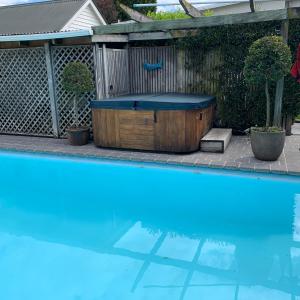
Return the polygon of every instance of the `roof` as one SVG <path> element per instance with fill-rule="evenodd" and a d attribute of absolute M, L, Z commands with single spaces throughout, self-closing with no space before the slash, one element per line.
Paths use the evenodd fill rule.
<path fill-rule="evenodd" d="M 50 1 L 16 5 L 0 7 L 0 35 L 12 35 L 32 33 L 51 32 L 56 32 L 61 30 L 64 26 L 74 15 L 88 0 L 52 0 Z"/>

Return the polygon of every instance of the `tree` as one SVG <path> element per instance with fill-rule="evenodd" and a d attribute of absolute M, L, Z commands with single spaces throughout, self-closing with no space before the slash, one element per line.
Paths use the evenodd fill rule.
<path fill-rule="evenodd" d="M 93 0 L 94 2 L 94 3 L 99 10 L 101 14 L 104 18 L 108 24 L 114 23 L 118 21 L 118 11 L 116 7 L 116 4 L 114 0 Z"/>
<path fill-rule="evenodd" d="M 266 100 L 266 126 L 267 130 L 271 126 L 270 111 L 271 102 L 269 88 L 271 82 L 275 82 L 286 75 L 289 71 L 291 66 L 291 53 L 290 49 L 283 41 L 282 37 L 274 36 L 266 36 L 254 42 L 250 47 L 248 56 L 246 57 L 244 71 L 245 78 L 248 83 L 256 85 L 264 84 Z"/>
<path fill-rule="evenodd" d="M 62 84 L 64 88 L 67 92 L 70 92 L 74 94 L 73 101 L 73 106 L 74 104 L 73 111 L 74 111 L 73 118 L 73 125 L 75 128 L 79 126 L 78 113 L 78 103 L 80 95 L 85 93 L 90 92 L 94 89 L 93 78 L 92 74 L 87 65 L 83 63 L 79 62 L 71 62 L 66 65 L 63 71 L 62 78 Z"/>

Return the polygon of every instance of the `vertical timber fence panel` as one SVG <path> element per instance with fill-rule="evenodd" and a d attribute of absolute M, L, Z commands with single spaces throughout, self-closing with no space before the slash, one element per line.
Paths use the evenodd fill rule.
<path fill-rule="evenodd" d="M 108 76 L 108 83 L 109 89 L 108 94 L 113 97 L 127 94 L 130 92 L 129 85 L 128 59 L 128 50 L 124 49 L 107 49 Z"/>
<path fill-rule="evenodd" d="M 130 92 L 139 94 L 146 93 L 164 93 L 168 92 L 191 93 L 201 93 L 214 94 L 218 91 L 217 86 L 219 78 L 219 68 L 221 64 L 221 55 L 219 50 L 212 51 L 204 55 L 198 49 L 193 53 L 189 53 L 171 46 L 164 46 L 160 47 L 135 47 L 129 48 Z M 201 63 L 196 68 L 190 66 L 191 62 L 190 55 L 196 55 L 201 56 Z M 147 70 L 143 67 L 145 63 L 150 64 L 162 63 L 162 68 L 154 70 Z"/>
<path fill-rule="evenodd" d="M 176 89 L 176 52 L 175 48 L 166 46 L 167 47 L 137 47 L 129 48 L 129 59 L 130 81 L 130 92 L 135 94 L 144 93 L 159 93 L 174 92 Z M 161 64 L 163 68 L 154 70 L 148 70 L 144 68 L 144 64 Z"/>
<path fill-rule="evenodd" d="M 4 49 L 0 50 L 0 133 L 9 134 L 14 134 L 40 136 L 53 136 L 53 130 L 49 92 L 45 52 L 43 47 L 35 48 L 13 49 Z"/>
<path fill-rule="evenodd" d="M 128 51 L 127 49 L 114 49 L 106 48 L 104 52 L 102 48 L 96 47 L 96 75 L 97 97 L 98 99 L 102 99 L 108 97 L 113 97 L 118 96 L 125 95 L 130 93 L 129 78 Z M 106 55 L 106 58 L 103 56 Z"/>
<path fill-rule="evenodd" d="M 80 45 L 78 46 L 56 46 L 52 47 L 52 56 L 53 68 L 55 83 L 55 94 L 58 112 L 59 134 L 62 137 L 66 135 L 66 129 L 73 124 L 73 103 L 72 101 L 73 97 L 72 93 L 65 91 L 62 85 L 62 72 L 67 64 L 74 61 L 81 62 L 87 64 L 94 76 L 94 54 L 93 47 L 89 45 Z M 79 125 L 91 127 L 91 112 L 89 102 L 90 100 L 95 98 L 95 92 L 83 95 L 83 96 L 79 102 Z"/>

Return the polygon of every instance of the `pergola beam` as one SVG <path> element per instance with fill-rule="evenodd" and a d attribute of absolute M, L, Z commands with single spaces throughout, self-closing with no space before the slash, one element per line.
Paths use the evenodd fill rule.
<path fill-rule="evenodd" d="M 119 4 L 122 10 L 133 20 L 140 23 L 147 22 L 149 22 L 154 21 L 151 18 L 139 12 L 138 12 L 123 4 Z"/>
<path fill-rule="evenodd" d="M 188 29 L 194 29 L 217 26 L 239 24 L 243 24 L 261 22 L 279 20 L 284 20 L 298 18 L 300 17 L 300 8 L 287 8 L 279 10 L 265 11 L 251 13 L 233 14 L 229 15 L 205 17 L 194 18 L 163 21 L 154 21 L 143 23 L 133 23 L 98 26 L 93 28 L 95 34 L 112 34 L 137 33 L 158 31 Z"/>
<path fill-rule="evenodd" d="M 187 1 L 185 0 L 179 0 L 180 3 L 184 10 L 186 14 L 192 17 L 192 18 L 201 17 L 202 15 L 201 11 L 199 10 Z"/>
<path fill-rule="evenodd" d="M 112 34 L 110 35 L 93 35 L 92 38 L 92 42 L 95 43 L 112 43 L 110 42 L 119 43 L 127 43 L 128 41 L 128 36 L 127 34 L 125 35 Z"/>
<path fill-rule="evenodd" d="M 151 32 L 133 33 L 129 33 L 128 36 L 128 41 L 135 41 L 154 40 L 165 40 L 170 39 L 181 38 L 185 37 L 189 35 L 196 35 L 197 32 L 194 30 L 172 30 L 163 32 L 159 31 Z M 101 35 L 98 36 L 101 37 Z M 109 35 L 112 36 L 114 35 Z"/>

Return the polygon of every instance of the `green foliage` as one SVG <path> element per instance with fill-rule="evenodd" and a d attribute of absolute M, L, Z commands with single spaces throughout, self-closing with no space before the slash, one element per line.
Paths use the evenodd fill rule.
<path fill-rule="evenodd" d="M 190 18 L 184 11 L 177 9 L 179 10 L 173 11 L 169 11 L 151 12 L 147 12 L 149 13 L 146 15 L 155 20 L 168 20 L 181 19 L 185 19 Z"/>
<path fill-rule="evenodd" d="M 148 16 L 154 20 L 166 20 L 185 19 L 190 18 L 190 16 L 186 14 L 183 10 L 177 9 L 179 10 L 173 11 L 168 11 L 152 12 L 148 12 L 147 15 Z M 209 10 L 204 11 L 203 14 L 205 16 L 211 16 L 213 15 L 213 11 L 208 9 Z"/>
<path fill-rule="evenodd" d="M 192 90 L 201 93 L 216 94 L 218 102 L 217 110 L 218 124 L 221 126 L 233 128 L 236 132 L 242 131 L 254 125 L 260 126 L 264 126 L 266 117 L 265 106 L 264 87 L 260 85 L 255 87 L 247 85 L 243 73 L 245 59 L 248 53 L 248 49 L 254 41 L 265 36 L 274 35 L 278 33 L 280 28 L 280 22 L 262 22 L 264 23 L 232 25 L 206 28 L 199 30 L 195 36 L 191 35 L 184 39 L 178 40 L 176 44 L 179 48 L 188 50 L 189 57 L 186 66 L 202 75 L 205 57 L 210 55 L 212 51 L 219 51 L 221 64 L 210 67 L 210 71 L 205 74 L 209 81 L 215 86 L 215 90 L 208 89 L 206 85 L 199 83 Z M 285 78 L 285 86 L 283 102 L 283 113 L 294 116 L 300 113 L 300 86 L 292 76 L 287 75 Z M 289 39 L 289 44 L 295 59 L 300 33 L 300 20 L 294 20 L 290 22 Z M 270 86 L 272 100 L 274 97 L 275 83 L 271 83 Z M 218 73 L 217 79 L 212 78 L 210 73 Z M 270 105 L 272 110 L 273 103 Z"/>
<path fill-rule="evenodd" d="M 251 131 L 262 132 L 277 133 L 282 131 L 282 129 L 277 127 L 253 127 L 252 126 Z"/>
<path fill-rule="evenodd" d="M 294 117 L 298 114 L 300 114 L 300 84 L 291 76 L 286 76 L 284 86 L 283 112 L 287 115 Z M 294 62 L 296 59 L 296 55 L 299 42 L 300 30 L 300 20 L 289 20 L 289 34 L 288 43 L 290 47 L 292 54 L 292 61 Z"/>
<path fill-rule="evenodd" d="M 118 21 L 118 12 L 116 8 L 116 4 L 114 0 L 93 0 L 94 3 L 101 13 L 101 14 L 104 18 L 108 24 L 114 23 Z"/>
<path fill-rule="evenodd" d="M 93 79 L 91 71 L 88 68 L 86 64 L 79 62 L 71 62 L 66 65 L 66 66 L 63 71 L 62 78 L 62 82 L 63 86 L 66 91 L 71 92 L 77 95 L 92 91 L 94 87 L 93 84 Z"/>
<path fill-rule="evenodd" d="M 289 48 L 283 41 L 281 37 L 277 36 L 266 36 L 254 42 L 249 49 L 249 53 L 245 61 L 244 74 L 245 78 L 248 83 L 258 85 L 263 84 L 267 81 L 269 82 L 273 81 L 274 82 L 285 76 L 289 72 L 291 65 L 291 53 Z"/>
<path fill-rule="evenodd" d="M 210 17 L 208 16 L 213 16 L 214 14 L 213 10 L 209 9 L 208 9 L 203 12 L 203 16 Z"/>
<path fill-rule="evenodd" d="M 62 84 L 65 90 L 74 94 L 73 101 L 73 127 L 79 127 L 78 107 L 78 103 L 80 95 L 84 93 L 90 92 L 94 89 L 93 78 L 92 74 L 87 65 L 83 63 L 79 62 L 71 62 L 66 65 L 63 71 L 62 78 Z"/>
<path fill-rule="evenodd" d="M 123 4 L 131 8 L 133 8 L 133 4 L 137 3 L 141 4 L 148 3 L 157 3 L 157 1 L 155 0 L 137 0 L 139 1 L 133 0 L 116 0 L 116 3 L 118 12 L 118 16 L 121 21 L 125 21 L 130 19 L 127 15 L 127 14 L 123 12 L 124 11 L 120 8 L 119 4 Z M 146 15 L 150 12 L 154 12 L 156 11 L 156 7 L 146 7 L 144 8 L 137 8 L 136 10 L 141 13 Z"/>

